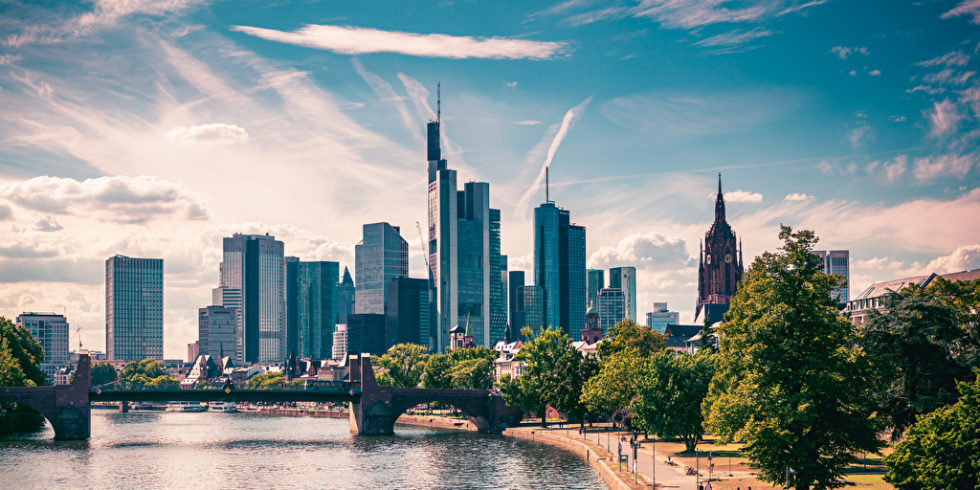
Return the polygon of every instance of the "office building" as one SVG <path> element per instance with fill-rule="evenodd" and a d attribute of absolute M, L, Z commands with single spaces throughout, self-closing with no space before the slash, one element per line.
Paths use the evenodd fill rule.
<path fill-rule="evenodd" d="M 295 356 L 297 352 L 298 320 L 298 296 L 297 292 L 298 286 L 298 271 L 299 257 L 289 256 L 284 258 L 285 266 L 285 277 L 284 290 L 286 310 L 286 349 L 287 357 L 291 354 Z"/>
<path fill-rule="evenodd" d="M 348 316 L 354 312 L 355 284 L 347 267 L 345 265 L 342 281 L 338 284 L 337 295 L 338 299 L 336 303 L 338 308 L 337 324 L 346 324 Z"/>
<path fill-rule="evenodd" d="M 197 355 L 208 355 L 216 358 L 234 355 L 237 345 L 237 309 L 213 305 L 198 309 L 198 332 Z"/>
<path fill-rule="evenodd" d="M 508 319 L 508 304 L 507 300 L 508 288 L 508 273 L 507 256 L 501 254 L 500 211 L 496 209 L 489 209 L 489 242 L 490 264 L 489 293 L 490 317 L 488 341 L 482 344 L 489 348 L 495 345 L 498 341 L 506 339 L 506 330 Z"/>
<path fill-rule="evenodd" d="M 236 354 L 243 362 L 284 362 L 288 355 L 286 319 L 284 244 L 269 235 L 249 235 L 237 234 L 223 239 L 223 260 L 220 266 L 221 283 L 217 291 L 222 291 L 221 306 L 241 308 L 241 318 L 237 339 Z"/>
<path fill-rule="evenodd" d="M 662 333 L 666 332 L 666 326 L 670 324 L 679 324 L 679 312 L 671 312 L 667 307 L 667 303 L 661 303 L 655 302 L 653 305 L 653 311 L 647 313 L 647 319 L 646 323 L 652 330 L 656 330 Z"/>
<path fill-rule="evenodd" d="M 597 304 L 598 294 L 601 289 L 605 288 L 605 271 L 602 269 L 587 269 L 588 292 L 587 303 L 589 306 Z"/>
<path fill-rule="evenodd" d="M 461 192 L 457 185 L 457 174 L 442 157 L 440 145 L 440 118 L 427 124 L 428 196 L 428 260 L 433 306 L 436 318 L 433 324 L 436 351 L 442 352 L 447 348 L 449 331 L 453 326 L 468 323 L 473 333 L 476 344 L 491 347 L 493 341 L 503 339 L 506 322 L 501 305 L 495 303 L 503 300 L 502 270 L 505 263 L 500 255 L 499 211 L 491 213 L 488 182 L 467 182 Z"/>
<path fill-rule="evenodd" d="M 336 303 L 339 274 L 339 263 L 330 261 L 297 261 L 291 265 L 288 261 L 286 266 L 295 268 L 294 278 L 287 273 L 287 292 L 287 305 L 294 304 L 287 314 L 287 324 L 294 325 L 295 331 L 290 333 L 295 337 L 295 346 L 289 352 L 299 359 L 308 359 L 319 360 L 332 358 L 333 333 L 338 315 Z"/>
<path fill-rule="evenodd" d="M 624 295 L 624 313 L 625 317 L 632 319 L 636 322 L 637 318 L 636 289 L 636 268 L 631 266 L 611 268 L 609 272 L 609 287 L 621 289 Z"/>
<path fill-rule="evenodd" d="M 387 350 L 385 343 L 385 332 L 386 324 L 384 314 L 351 314 L 347 326 L 347 352 L 368 353 L 377 356 L 384 354 Z"/>
<path fill-rule="evenodd" d="M 163 259 L 135 258 L 117 255 L 106 260 L 106 347 L 109 360 L 142 360 L 148 358 L 163 360 Z"/>
<path fill-rule="evenodd" d="M 413 343 L 433 348 L 433 344 L 430 331 L 429 288 L 428 281 L 424 279 L 418 279 L 399 277 L 387 282 L 387 300 L 385 312 L 386 329 L 385 336 L 385 347 L 388 348 L 399 343 Z"/>
<path fill-rule="evenodd" d="M 625 296 L 622 290 L 618 288 L 603 288 L 598 295 L 597 307 L 599 318 L 599 327 L 607 336 L 612 328 L 626 317 L 625 312 Z"/>
<path fill-rule="evenodd" d="M 818 256 L 821 260 L 824 272 L 829 275 L 836 275 L 842 277 L 845 281 L 843 285 L 833 290 L 831 294 L 838 306 L 842 308 L 849 302 L 849 251 L 845 250 L 833 250 L 829 251 L 813 251 L 813 254 Z"/>
<path fill-rule="evenodd" d="M 524 271 L 510 271 L 508 283 L 508 309 L 509 317 L 508 321 L 509 333 L 508 341 L 512 341 L 519 338 L 521 328 L 525 326 L 525 322 L 523 313 L 524 309 L 523 302 L 523 293 L 518 294 L 518 288 L 525 286 L 525 275 Z"/>
<path fill-rule="evenodd" d="M 559 327 L 574 339 L 578 339 L 584 326 L 588 291 L 587 286 L 585 256 L 585 228 L 571 223 L 569 210 L 559 209 L 553 202 L 546 202 L 536 208 L 534 214 L 534 270 L 535 284 L 543 288 L 546 325 Z"/>
<path fill-rule="evenodd" d="M 196 360 L 199 355 L 199 342 L 195 340 L 195 342 L 187 344 L 187 355 L 188 363 L 192 363 Z"/>
<path fill-rule="evenodd" d="M 55 376 L 59 369 L 70 365 L 69 360 L 69 325 L 64 315 L 52 313 L 24 312 L 16 318 L 17 324 L 27 329 L 33 338 L 39 342 L 44 352 L 44 360 L 40 363 L 40 367 L 49 383 L 55 384 Z"/>
<path fill-rule="evenodd" d="M 515 329 L 513 335 L 515 339 L 529 340 L 520 332 L 523 327 L 529 327 L 536 333 L 549 326 L 546 322 L 545 315 L 545 294 L 542 287 L 535 285 L 524 285 L 518 287 L 516 292 L 519 298 L 519 309 L 518 313 L 523 320 L 523 325 Z"/>
<path fill-rule="evenodd" d="M 699 292 L 695 314 L 695 322 L 703 309 L 709 324 L 723 320 L 723 315 L 729 309 L 731 299 L 735 294 L 743 273 L 743 267 L 741 247 L 732 228 L 726 221 L 725 208 L 721 185 L 721 178 L 719 173 L 718 188 L 715 206 L 715 218 L 702 243 L 699 260 Z"/>
<path fill-rule="evenodd" d="M 409 267 L 407 242 L 401 237 L 399 228 L 383 222 L 363 225 L 362 232 L 362 239 L 355 247 L 355 273 L 357 280 L 355 287 L 355 299 L 354 312 L 384 314 L 386 286 L 387 282 L 396 277 L 407 277 Z"/>
<path fill-rule="evenodd" d="M 347 352 L 347 324 L 336 324 L 333 336 L 332 359 L 339 361 L 345 359 Z"/>

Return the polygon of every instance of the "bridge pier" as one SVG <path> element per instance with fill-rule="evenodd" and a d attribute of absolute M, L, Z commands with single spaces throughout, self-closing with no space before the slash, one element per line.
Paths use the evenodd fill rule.
<path fill-rule="evenodd" d="M 9 401 L 18 403 L 37 411 L 51 423 L 55 433 L 55 439 L 64 440 L 81 440 L 89 438 L 91 425 L 89 399 L 90 377 L 90 360 L 88 355 L 81 355 L 76 369 L 73 384 L 66 385 L 31 387 L 0 388 L 0 401 Z"/>

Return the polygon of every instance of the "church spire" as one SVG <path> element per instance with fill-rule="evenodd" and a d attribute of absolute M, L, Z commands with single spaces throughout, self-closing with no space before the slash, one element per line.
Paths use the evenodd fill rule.
<path fill-rule="evenodd" d="M 718 191 L 716 199 L 715 214 L 715 222 L 721 222 L 725 221 L 725 208 L 721 182 L 721 175 L 719 172 L 718 177 Z"/>

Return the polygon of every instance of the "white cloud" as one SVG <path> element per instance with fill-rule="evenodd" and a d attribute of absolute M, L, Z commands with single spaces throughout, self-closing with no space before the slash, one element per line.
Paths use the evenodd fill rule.
<path fill-rule="evenodd" d="M 693 43 L 694 46 L 705 47 L 730 47 L 741 46 L 753 40 L 771 35 L 774 32 L 757 27 L 750 30 L 744 31 L 736 30 L 712 36 Z"/>
<path fill-rule="evenodd" d="M 961 16 L 963 15 L 972 16 L 971 22 L 975 24 L 980 24 L 980 0 L 963 0 L 959 5 L 941 15 L 941 18 L 946 19 L 952 17 Z"/>
<path fill-rule="evenodd" d="M 510 88 L 514 88 L 518 86 L 518 82 L 516 81 L 509 81 L 511 82 L 506 82 L 505 85 Z"/>
<path fill-rule="evenodd" d="M 541 121 L 535 120 L 521 120 L 523 121 L 518 121 L 514 123 L 518 125 L 533 126 L 541 124 Z"/>
<path fill-rule="evenodd" d="M 972 154 L 958 155 L 945 154 L 941 155 L 921 158 L 914 160 L 914 177 L 920 182 L 932 180 L 939 176 L 950 175 L 962 178 L 966 176 L 973 167 L 977 156 Z"/>
<path fill-rule="evenodd" d="M 0 221 L 5 221 L 13 217 L 13 212 L 9 205 L 4 203 L 0 203 Z"/>
<path fill-rule="evenodd" d="M 888 182 L 894 182 L 900 178 L 906 172 L 908 159 L 904 154 L 896 157 L 889 162 L 886 162 L 882 167 L 885 179 Z"/>
<path fill-rule="evenodd" d="M 860 54 L 865 56 L 869 56 L 870 52 L 868 48 L 864 46 L 856 46 L 852 47 L 844 46 L 835 46 L 831 48 L 831 53 L 835 54 L 836 56 L 842 60 L 846 60 L 850 56 L 853 54 Z"/>
<path fill-rule="evenodd" d="M 166 133 L 166 137 L 173 140 L 192 142 L 198 142 L 216 144 L 238 144 L 248 142 L 249 136 L 245 129 L 233 124 L 216 123 L 190 126 L 183 126 L 175 128 Z"/>
<path fill-rule="evenodd" d="M 889 116 L 889 121 L 894 122 L 904 122 L 907 120 L 906 116 L 902 115 L 893 115 Z"/>
<path fill-rule="evenodd" d="M 869 76 L 876 77 L 881 76 L 881 71 L 877 69 L 872 69 L 874 70 L 870 70 L 868 73 Z"/>
<path fill-rule="evenodd" d="M 863 123 L 851 130 L 848 135 L 848 140 L 850 141 L 852 148 L 857 148 L 861 144 L 862 140 L 866 139 L 870 132 L 870 126 Z"/>
<path fill-rule="evenodd" d="M 343 26 L 319 25 L 308 25 L 291 32 L 247 26 L 233 26 L 233 30 L 272 41 L 328 50 L 343 54 L 398 53 L 412 56 L 450 58 L 529 59 L 542 60 L 563 56 L 570 48 L 566 42 L 545 42 L 520 39 L 497 37 L 484 38 L 468 36 L 455 36 L 440 34 L 422 34 Z"/>
<path fill-rule="evenodd" d="M 813 196 L 809 195 L 805 193 L 790 193 L 785 196 L 784 200 L 789 201 L 796 202 L 805 201 L 813 199 Z"/>
<path fill-rule="evenodd" d="M 976 269 L 980 268 L 980 244 L 971 244 L 959 247 L 950 254 L 945 256 L 938 257 L 929 262 L 922 270 L 942 274 Z"/>
<path fill-rule="evenodd" d="M 630 265 L 641 269 L 656 268 L 661 270 L 684 268 L 692 258 L 688 255 L 685 241 L 677 237 L 668 237 L 655 232 L 632 235 L 623 238 L 614 246 L 607 246 L 601 247 L 590 255 L 588 262 L 589 268 L 605 268 Z"/>
<path fill-rule="evenodd" d="M 763 194 L 757 192 L 745 191 L 739 189 L 737 190 L 724 192 L 724 198 L 726 202 L 749 203 L 758 203 L 763 201 Z M 706 197 L 712 200 L 716 199 L 716 192 L 708 193 Z"/>
<path fill-rule="evenodd" d="M 929 118 L 932 125 L 931 135 L 937 137 L 941 137 L 954 131 L 963 117 L 959 112 L 957 105 L 948 99 L 944 100 L 933 104 L 933 111 L 929 114 Z"/>
<path fill-rule="evenodd" d="M 57 222 L 53 217 L 49 216 L 35 222 L 34 225 L 35 230 L 43 232 L 52 232 L 59 231 L 65 228 Z"/>
<path fill-rule="evenodd" d="M 0 56 L 0 66 L 10 65 L 17 61 L 21 59 L 21 55 L 11 54 L 4 54 Z"/>
<path fill-rule="evenodd" d="M 960 51 L 954 51 L 944 55 L 917 63 L 917 65 L 926 67 L 937 66 L 964 66 L 969 62 L 970 57 Z"/>

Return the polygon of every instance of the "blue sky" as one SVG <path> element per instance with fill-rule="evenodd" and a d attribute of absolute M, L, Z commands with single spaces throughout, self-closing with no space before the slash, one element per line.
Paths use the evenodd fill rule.
<path fill-rule="evenodd" d="M 178 358 L 196 335 L 196 308 L 207 304 L 217 276 L 221 236 L 236 232 L 271 232 L 286 242 L 287 254 L 351 264 L 361 224 L 385 220 L 399 226 L 412 248 L 412 271 L 421 276 L 422 263 L 414 221 L 425 219 L 424 123 L 433 116 L 436 82 L 442 82 L 443 122 L 450 162 L 463 179 L 491 182 L 491 204 L 503 211 L 503 248 L 515 270 L 531 267 L 530 210 L 544 198 L 538 177 L 551 156 L 551 197 L 588 230 L 589 266 L 638 265 L 639 312 L 664 299 L 690 322 L 696 297 L 696 268 L 690 266 L 712 217 L 714 181 L 722 172 L 730 220 L 744 243 L 746 259 L 778 246 L 778 223 L 815 229 L 824 248 L 851 250 L 852 294 L 876 280 L 980 267 L 978 163 L 980 159 L 980 0 L 902 2 L 681 0 L 526 2 L 212 2 L 188 0 L 104 0 L 95 2 L 44 4 L 8 2 L 0 8 L 0 227 L 8 241 L 0 249 L 0 313 L 10 317 L 27 310 L 66 310 L 88 347 L 104 344 L 104 260 L 114 253 L 165 258 L 165 353 Z"/>

